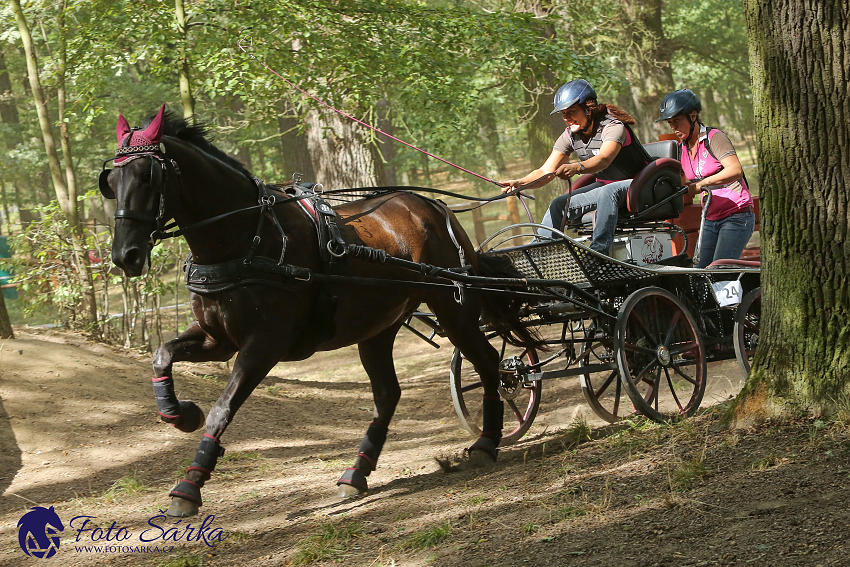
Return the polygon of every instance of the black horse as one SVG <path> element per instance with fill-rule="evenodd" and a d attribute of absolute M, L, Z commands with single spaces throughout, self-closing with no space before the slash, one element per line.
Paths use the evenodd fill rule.
<path fill-rule="evenodd" d="M 237 161 L 210 144 L 204 128 L 164 113 L 164 105 L 146 129 L 131 129 L 123 116 L 118 119 L 115 167 L 100 174 L 103 195 L 118 199 L 112 259 L 129 276 L 139 276 L 150 266 L 150 250 L 167 228 L 182 227 L 192 254 L 188 278 L 195 321 L 180 336 L 160 346 L 153 355 L 154 389 L 161 418 L 185 432 L 196 431 L 204 421 L 202 411 L 192 402 L 176 400 L 171 367 L 178 361 L 225 361 L 237 354 L 228 384 L 206 418 L 205 433 L 186 477 L 173 488 L 169 516 L 194 515 L 202 503 L 201 490 L 224 451 L 219 441 L 236 412 L 277 362 L 303 360 L 315 353 L 356 344 L 373 391 L 374 415 L 353 464 L 338 481 L 342 495 L 353 495 L 367 490 L 367 476 L 374 470 L 401 392 L 392 359 L 393 340 L 405 320 L 423 302 L 430 307 L 450 340 L 472 364 L 482 379 L 484 395 L 484 432 L 469 450 L 470 461 L 478 465 L 495 461 L 502 428 L 504 407 L 498 392 L 498 354 L 478 329 L 481 314 L 503 320 L 516 316 L 516 301 L 468 291 L 460 304 L 456 299 L 458 291 L 453 285 L 420 285 L 435 278 L 386 263 L 374 262 L 384 254 L 445 269 L 470 264 L 472 273 L 488 276 L 512 275 L 486 258 L 479 258 L 452 212 L 436 201 L 405 191 L 390 191 L 339 206 L 314 217 L 298 198 L 260 183 Z M 338 255 L 348 246 L 352 253 L 341 255 L 330 265 L 316 232 L 330 211 L 342 237 L 330 240 Z M 530 339 L 514 318 L 509 332 Z M 176 225 L 163 226 L 172 218 Z"/>

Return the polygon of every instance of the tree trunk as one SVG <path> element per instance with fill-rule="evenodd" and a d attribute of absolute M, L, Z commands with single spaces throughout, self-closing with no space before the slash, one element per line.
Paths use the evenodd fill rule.
<path fill-rule="evenodd" d="M 391 163 L 396 155 L 396 141 L 378 134 L 377 141 L 379 145 L 380 153 L 383 158 L 386 183 L 389 186 L 397 186 L 398 182 L 395 168 Z M 388 134 L 394 135 L 391 114 L 391 106 L 388 100 L 381 98 L 377 104 L 377 127 Z"/>
<path fill-rule="evenodd" d="M 189 57 L 187 49 L 188 35 L 188 19 L 185 12 L 184 0 L 175 0 L 175 13 L 178 26 L 179 58 L 179 86 L 184 117 L 187 121 L 191 124 L 194 119 L 195 109 L 195 100 L 192 94 L 190 79 L 190 68 Z"/>
<path fill-rule="evenodd" d="M 307 143 L 306 133 L 300 130 L 302 120 L 298 117 L 288 113 L 287 108 L 282 108 L 282 113 L 278 119 L 280 132 L 281 148 L 283 154 L 284 170 L 288 178 L 297 173 L 301 174 L 306 181 L 315 181 L 316 177 Z"/>
<path fill-rule="evenodd" d="M 30 86 L 34 97 L 45 150 L 47 155 L 49 168 L 58 201 L 71 227 L 77 226 L 77 210 L 75 201 L 71 201 L 68 193 L 68 189 L 62 175 L 62 169 L 51 127 L 51 122 L 47 110 L 47 104 L 38 73 L 38 66 L 31 35 L 24 15 L 19 0 L 11 0 L 12 5 L 18 25 L 25 51 Z"/>
<path fill-rule="evenodd" d="M 523 84 L 525 92 L 525 113 L 527 120 L 528 157 L 533 169 L 542 166 L 551 154 L 555 140 L 560 136 L 564 129 L 564 123 L 550 117 L 555 89 L 570 79 L 566 77 L 556 77 L 552 71 L 523 67 Z M 538 221 L 542 219 L 552 199 L 564 192 L 567 183 L 557 179 L 545 186 L 534 191 L 536 199 L 534 206 L 535 216 Z M 553 8 L 553 0 L 534 0 L 521 7 L 524 11 L 528 11 L 538 18 L 546 17 Z M 545 41 L 554 39 L 556 34 L 552 25 L 540 25 L 538 36 Z"/>
<path fill-rule="evenodd" d="M 643 143 L 655 142 L 660 134 L 670 133 L 666 124 L 655 124 L 658 114 L 659 104 L 664 95 L 674 90 L 671 62 L 673 50 L 664 35 L 661 18 L 662 14 L 663 0 L 622 0 L 622 16 L 623 38 L 627 40 L 625 74 L 630 84 L 634 108 L 637 134 Z"/>
<path fill-rule="evenodd" d="M 762 312 L 758 348 L 748 382 L 729 415 L 737 423 L 805 408 L 817 414 L 833 411 L 845 398 L 850 377 L 850 298 L 848 284 L 850 273 L 850 95 L 846 71 L 850 68 L 850 15 L 846 3 L 829 0 L 745 0 L 748 30 L 761 185 Z"/>
<path fill-rule="evenodd" d="M 386 182 L 383 163 L 373 141 L 369 130 L 345 117 L 327 109 L 312 109 L 307 116 L 308 128 L 306 134 L 308 147 L 316 176 L 316 180 L 324 185 L 325 189 L 359 188 L 385 186 Z"/>
<path fill-rule="evenodd" d="M 53 135 L 45 97 L 38 73 L 38 64 L 31 36 L 19 0 L 11 0 L 12 6 L 24 46 L 30 86 L 35 100 L 40 127 L 56 196 L 60 206 L 68 222 L 76 264 L 80 270 L 81 278 L 88 276 L 88 281 L 83 281 L 83 292 L 88 301 L 94 297 L 88 264 L 88 256 L 85 250 L 81 236 L 83 232 L 80 227 L 75 192 L 71 193 L 74 187 L 69 187 L 64 178 Z M 94 317 L 86 322 L 92 324 L 96 323 L 96 304 L 87 305 L 87 320 L 94 312 Z"/>
<path fill-rule="evenodd" d="M 6 306 L 4 296 L 1 289 L 0 292 L 0 339 L 14 339 L 14 334 Z"/>
<path fill-rule="evenodd" d="M 6 68 L 4 54 L 0 50 L 0 120 L 10 127 L 7 131 L 7 142 L 10 146 L 22 144 L 23 140 L 19 115 L 15 102 L 10 75 Z M 32 182 L 28 175 L 13 180 L 16 202 L 19 213 L 19 219 L 22 231 L 26 229 L 32 221 L 37 218 L 37 213 L 25 206 L 30 203 L 24 199 L 24 194 L 28 195 L 32 193 Z M 11 223 L 8 215 L 6 223 Z"/>

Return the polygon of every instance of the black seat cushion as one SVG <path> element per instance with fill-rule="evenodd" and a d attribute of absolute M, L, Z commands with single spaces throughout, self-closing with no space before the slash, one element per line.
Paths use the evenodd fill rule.
<path fill-rule="evenodd" d="M 668 158 L 677 160 L 681 160 L 680 152 L 681 146 L 676 141 L 670 140 L 661 141 L 645 144 L 643 146 L 652 159 Z"/>

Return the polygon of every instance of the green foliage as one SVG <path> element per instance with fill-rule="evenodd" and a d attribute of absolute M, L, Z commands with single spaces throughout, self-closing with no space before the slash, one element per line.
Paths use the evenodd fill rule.
<path fill-rule="evenodd" d="M 22 232 L 9 238 L 14 257 L 3 260 L 1 265 L 15 274 L 11 281 L 19 284 L 20 297 L 17 302 L 21 307 L 26 320 L 41 313 L 54 313 L 61 322 L 73 328 L 81 328 L 83 288 L 88 284 L 85 271 L 73 248 L 67 221 L 54 200 L 50 204 L 37 207 L 40 218 L 34 221 Z M 179 247 L 173 244 L 156 246 L 152 251 L 151 268 L 145 276 L 130 278 L 115 272 L 109 257 L 110 232 L 106 230 L 99 232 L 90 231 L 84 240 L 85 252 L 91 260 L 91 275 L 97 298 L 98 329 L 85 329 L 113 342 L 149 348 L 154 338 L 161 339 L 164 323 L 157 308 L 162 296 L 175 291 L 177 281 L 168 275 L 180 264 Z M 92 199 L 93 194 L 80 198 L 81 202 Z"/>

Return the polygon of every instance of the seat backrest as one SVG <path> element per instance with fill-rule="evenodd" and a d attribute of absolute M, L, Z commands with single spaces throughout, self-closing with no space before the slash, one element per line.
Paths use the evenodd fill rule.
<path fill-rule="evenodd" d="M 669 158 L 677 160 L 681 160 L 680 151 L 680 146 L 676 141 L 670 140 L 663 140 L 665 141 L 654 142 L 642 145 L 653 160 L 663 158 Z"/>
<path fill-rule="evenodd" d="M 628 190 L 626 202 L 628 211 L 633 215 L 640 213 L 674 195 L 679 191 L 681 184 L 681 165 L 679 161 L 671 158 L 658 158 L 647 166 L 635 176 Z M 682 195 L 678 195 L 671 201 L 642 216 L 640 220 L 664 220 L 678 217 L 684 206 Z"/>

